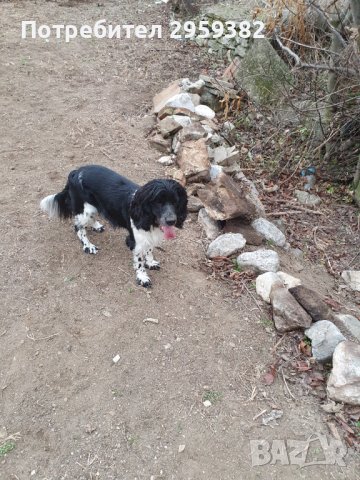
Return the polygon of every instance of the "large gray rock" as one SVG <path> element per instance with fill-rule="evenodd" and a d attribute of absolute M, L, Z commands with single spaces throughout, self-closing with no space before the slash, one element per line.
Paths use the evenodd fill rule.
<path fill-rule="evenodd" d="M 284 234 L 271 222 L 264 218 L 258 218 L 252 222 L 252 226 L 257 232 L 261 234 L 268 240 L 273 243 L 277 246 L 282 247 L 286 244 L 286 238 Z"/>
<path fill-rule="evenodd" d="M 267 272 L 260 275 L 256 277 L 256 292 L 266 303 L 270 303 L 270 297 L 271 291 L 275 283 L 282 287 L 282 282 L 280 278 L 277 273 L 271 272 Z"/>
<path fill-rule="evenodd" d="M 225 256 L 226 257 L 234 254 L 241 250 L 245 246 L 246 242 L 245 238 L 240 234 L 236 234 L 228 233 L 218 236 L 209 246 L 207 252 L 207 256 L 210 258 L 221 256 Z"/>
<path fill-rule="evenodd" d="M 334 318 L 334 314 L 328 305 L 323 301 L 321 297 L 317 292 L 310 289 L 302 285 L 300 285 L 289 289 L 289 291 L 300 304 L 305 309 L 315 322 L 325 319 L 331 320 Z"/>
<path fill-rule="evenodd" d="M 308 328 L 311 324 L 312 320 L 305 310 L 301 307 L 287 289 L 275 283 L 271 291 L 270 296 L 273 312 L 273 318 L 275 326 L 278 331 L 283 333 L 289 331 Z"/>
<path fill-rule="evenodd" d="M 199 212 L 198 217 L 198 221 L 204 230 L 206 236 L 209 240 L 213 240 L 220 235 L 220 229 L 218 225 L 218 222 L 212 219 L 208 214 L 205 208 L 201 208 Z"/>
<path fill-rule="evenodd" d="M 256 190 L 252 189 L 251 183 L 246 177 L 236 182 L 231 177 L 221 171 L 212 183 L 207 185 L 205 188 L 198 192 L 199 197 L 205 206 L 210 216 L 217 220 L 226 220 L 238 217 L 248 220 L 252 220 L 264 213 L 264 208 L 259 199 Z"/>
<path fill-rule="evenodd" d="M 360 341 L 360 320 L 359 320 L 355 317 L 351 315 L 345 314 L 338 314 L 337 313 L 336 318 L 351 334 L 354 337 Z"/>
<path fill-rule="evenodd" d="M 298 201 L 302 204 L 308 206 L 315 206 L 320 205 L 321 201 L 320 197 L 314 194 L 311 194 L 305 191 L 299 190 L 295 190 L 295 196 Z"/>
<path fill-rule="evenodd" d="M 360 291 L 360 271 L 350 270 L 346 270 L 342 272 L 341 276 L 348 285 L 349 285 L 352 290 L 356 291 Z"/>
<path fill-rule="evenodd" d="M 237 258 L 237 262 L 239 266 L 244 267 L 251 267 L 258 272 L 277 272 L 279 269 L 279 257 L 276 251 L 270 250 L 261 249 L 253 252 L 247 252 L 240 254 Z"/>
<path fill-rule="evenodd" d="M 327 392 L 330 398 L 336 401 L 356 405 L 360 405 L 360 345 L 353 343 L 355 342 L 345 341 L 338 344 L 333 355 L 333 368 L 327 383 Z"/>
<path fill-rule="evenodd" d="M 346 339 L 335 325 L 331 322 L 327 320 L 320 320 L 314 324 L 307 330 L 305 332 L 306 336 L 310 338 L 312 342 L 312 355 L 318 361 L 324 363 L 330 361 L 337 345 Z"/>
<path fill-rule="evenodd" d="M 263 105 L 267 105 L 272 103 L 277 104 L 283 100 L 287 94 L 290 86 L 294 80 L 289 68 L 274 49 L 266 38 L 254 40 L 251 46 L 247 49 L 245 57 L 240 61 L 240 67 L 234 73 L 236 80 L 244 89 L 252 99 Z"/>

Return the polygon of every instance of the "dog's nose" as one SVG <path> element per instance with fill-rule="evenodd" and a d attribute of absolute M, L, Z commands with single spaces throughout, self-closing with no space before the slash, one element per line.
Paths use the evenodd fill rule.
<path fill-rule="evenodd" d="M 176 219 L 172 218 L 168 218 L 164 221 L 166 221 L 166 225 L 168 226 L 172 226 L 175 225 L 176 221 Z"/>

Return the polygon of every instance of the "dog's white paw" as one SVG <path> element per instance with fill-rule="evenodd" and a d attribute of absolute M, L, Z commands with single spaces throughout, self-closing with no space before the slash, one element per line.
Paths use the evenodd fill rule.
<path fill-rule="evenodd" d="M 95 222 L 92 227 L 92 230 L 96 232 L 101 233 L 105 231 L 105 226 L 98 222 Z"/>
<path fill-rule="evenodd" d="M 150 262 L 146 262 L 145 265 L 149 270 L 160 270 L 160 262 L 156 261 L 157 260 L 153 260 Z"/>
<path fill-rule="evenodd" d="M 83 251 L 86 253 L 91 254 L 95 254 L 97 253 L 99 249 L 94 245 L 90 243 L 88 244 L 83 246 Z"/>
<path fill-rule="evenodd" d="M 147 274 L 145 272 L 139 271 L 138 271 L 136 275 L 137 284 L 147 288 L 151 287 L 151 281 Z"/>

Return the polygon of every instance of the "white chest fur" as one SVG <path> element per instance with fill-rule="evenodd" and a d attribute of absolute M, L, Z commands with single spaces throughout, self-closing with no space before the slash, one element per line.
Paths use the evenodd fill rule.
<path fill-rule="evenodd" d="M 136 247 L 142 250 L 148 250 L 158 246 L 164 241 L 164 233 L 158 228 L 150 227 L 152 228 L 148 231 L 136 228 L 132 220 L 131 219 L 131 224 L 136 244 Z"/>

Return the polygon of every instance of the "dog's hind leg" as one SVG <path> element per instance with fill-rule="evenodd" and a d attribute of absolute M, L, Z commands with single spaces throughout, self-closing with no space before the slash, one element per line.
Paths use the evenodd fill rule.
<path fill-rule="evenodd" d="M 96 254 L 98 250 L 98 247 L 91 243 L 88 238 L 86 232 L 86 226 L 94 226 L 94 217 L 97 212 L 97 209 L 88 203 L 84 202 L 84 209 L 83 213 L 75 216 L 75 231 L 83 246 L 83 250 L 85 253 Z"/>
<path fill-rule="evenodd" d="M 151 248 L 150 250 L 147 251 L 145 255 L 145 267 L 151 270 L 159 270 L 160 268 L 160 262 L 156 261 L 153 256 L 153 252 Z"/>

